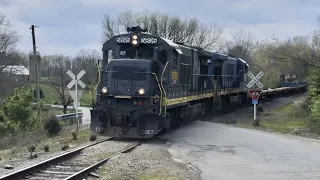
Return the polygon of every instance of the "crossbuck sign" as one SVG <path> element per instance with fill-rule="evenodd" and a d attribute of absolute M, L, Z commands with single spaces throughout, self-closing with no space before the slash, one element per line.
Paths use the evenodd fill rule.
<path fill-rule="evenodd" d="M 76 83 L 78 84 L 83 88 L 87 87 L 86 86 L 80 79 L 86 72 L 84 70 L 80 71 L 78 75 L 76 76 L 69 70 L 68 69 L 67 73 L 72 79 L 72 80 L 67 86 L 70 90 Z"/>
<path fill-rule="evenodd" d="M 67 73 L 72 79 L 72 80 L 67 86 L 70 90 L 75 84 L 75 92 L 73 91 L 69 91 L 69 92 L 75 103 L 76 118 L 77 126 L 76 132 L 78 132 L 79 128 L 78 110 L 78 95 L 79 97 L 78 90 L 78 84 L 83 88 L 87 87 L 86 86 L 80 79 L 86 72 L 83 70 L 80 71 L 78 75 L 74 75 L 69 69 L 67 72 Z M 81 94 L 80 95 L 81 97 Z"/>
<path fill-rule="evenodd" d="M 263 86 L 263 85 L 259 80 L 264 74 L 261 70 L 258 75 L 255 77 L 250 71 L 246 74 L 252 79 L 247 85 L 247 86 L 249 89 L 255 84 L 257 84 L 258 85 L 261 90 Z"/>
<path fill-rule="evenodd" d="M 249 93 L 252 98 L 252 103 L 254 106 L 254 121 L 256 121 L 256 104 L 258 104 L 258 99 L 261 93 L 261 88 L 262 90 L 263 85 L 259 80 L 264 74 L 261 70 L 257 76 L 254 76 L 250 71 L 246 74 L 252 79 L 247 85 L 248 89 L 249 88 L 248 93 L 249 91 Z M 260 90 L 254 90 L 250 89 L 254 84 L 257 84 L 259 86 Z"/>

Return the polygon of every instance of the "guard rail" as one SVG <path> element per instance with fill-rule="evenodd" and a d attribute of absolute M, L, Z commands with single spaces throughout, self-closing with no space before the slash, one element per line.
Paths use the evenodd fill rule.
<path fill-rule="evenodd" d="M 58 121 L 63 120 L 72 119 L 76 118 L 76 113 L 68 113 L 70 114 L 66 114 L 56 115 L 56 117 Z M 83 114 L 82 112 L 78 112 L 79 123 L 82 124 L 82 120 Z"/>

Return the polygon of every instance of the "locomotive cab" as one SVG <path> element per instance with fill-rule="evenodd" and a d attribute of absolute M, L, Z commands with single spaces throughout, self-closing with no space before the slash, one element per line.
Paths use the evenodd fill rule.
<path fill-rule="evenodd" d="M 154 96 L 156 88 L 155 89 L 156 84 L 154 80 L 153 72 L 157 71 L 157 63 L 153 61 L 140 59 L 117 59 L 110 62 L 107 69 L 105 78 L 106 80 L 104 84 L 102 84 L 107 90 L 106 94 L 110 96 L 120 96 L 118 95 L 127 96 L 132 96 L 143 97 Z"/>
<path fill-rule="evenodd" d="M 162 88 L 160 84 L 160 78 L 163 68 L 162 60 L 167 60 L 167 54 L 163 55 L 164 46 L 158 43 L 158 38 L 147 34 L 141 34 L 140 31 L 123 35 L 115 36 L 103 44 L 103 63 L 100 75 L 100 81 L 97 93 L 97 98 L 91 113 L 91 129 L 93 133 L 106 134 L 111 136 L 130 137 L 134 136 L 143 137 L 151 137 L 163 128 L 159 122 L 161 118 L 161 106 Z"/>

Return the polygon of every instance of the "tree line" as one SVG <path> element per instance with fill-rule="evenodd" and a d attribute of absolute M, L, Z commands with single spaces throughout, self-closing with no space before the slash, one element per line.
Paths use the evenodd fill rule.
<path fill-rule="evenodd" d="M 319 96 L 320 90 L 320 28 L 314 30 L 314 32 L 306 36 L 297 36 L 282 40 L 275 37 L 271 37 L 265 40 L 256 40 L 254 36 L 251 32 L 240 29 L 231 36 L 231 40 L 224 40 L 222 36 L 224 32 L 222 27 L 216 21 L 210 24 L 206 24 L 195 18 L 182 18 L 178 16 L 174 16 L 167 13 L 146 11 L 138 12 L 126 10 L 113 17 L 105 15 L 102 21 L 103 34 L 101 40 L 105 41 L 110 38 L 121 33 L 126 33 L 126 28 L 132 26 L 140 26 L 147 29 L 148 33 L 160 36 L 181 43 L 188 45 L 201 47 L 210 50 L 215 50 L 220 52 L 234 55 L 247 61 L 250 66 L 250 71 L 257 73 L 262 70 L 266 75 L 261 79 L 266 88 L 279 86 L 279 75 L 291 73 L 296 74 L 298 81 L 308 81 L 310 86 L 308 94 L 310 98 L 309 108 L 313 118 L 320 122 L 320 100 Z M 68 104 L 68 97 L 64 93 L 66 85 L 70 80 L 66 74 L 67 69 L 72 69 L 74 73 L 78 73 L 80 69 L 85 69 L 87 73 L 83 78 L 86 83 L 96 82 L 97 63 L 97 59 L 101 59 L 101 51 L 91 50 L 82 50 L 73 57 L 64 56 L 59 54 L 42 56 L 41 71 L 42 77 L 46 77 L 47 82 L 51 84 L 61 95 L 60 100 L 64 105 Z M 0 13 L 0 94 L 4 95 L 3 91 L 10 89 L 6 86 L 2 86 L 8 82 L 2 75 L 2 69 L 8 65 L 24 64 L 28 65 L 28 57 L 16 49 L 16 45 L 19 41 L 20 37 L 15 30 L 11 28 L 8 19 L 4 14 Z"/>

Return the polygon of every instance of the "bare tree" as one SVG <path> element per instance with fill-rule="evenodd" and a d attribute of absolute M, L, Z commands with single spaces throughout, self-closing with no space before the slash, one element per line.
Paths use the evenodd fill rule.
<path fill-rule="evenodd" d="M 100 53 L 95 50 L 92 50 L 88 49 L 86 50 L 82 50 L 79 52 L 74 60 L 73 67 L 73 71 L 76 72 L 80 72 L 82 69 L 86 71 L 86 75 L 83 77 L 83 81 L 87 84 L 87 87 L 85 88 L 89 89 L 91 97 L 92 102 L 93 101 L 95 96 L 94 90 L 96 85 L 97 85 L 97 66 L 98 60 L 102 59 L 102 57 L 100 54 Z"/>
<path fill-rule="evenodd" d="M 151 12 L 146 10 L 139 13 L 134 13 L 128 10 L 119 14 L 117 18 L 113 19 L 109 16 L 105 16 L 103 21 L 104 39 L 106 40 L 112 37 L 121 33 L 125 33 L 127 27 L 134 26 L 140 26 L 148 30 L 148 33 L 172 40 L 172 41 L 186 44 L 187 45 L 196 46 L 211 50 L 211 49 L 216 48 L 216 41 L 222 36 L 223 30 L 217 23 L 209 24 L 209 25 L 201 23 L 198 19 L 193 18 L 189 19 L 183 19 L 178 16 L 174 16 L 159 12 Z"/>
<path fill-rule="evenodd" d="M 53 60 L 55 65 L 56 65 L 55 73 L 57 73 L 60 75 L 58 76 L 50 77 L 48 80 L 49 82 L 52 86 L 55 91 L 58 92 L 60 101 L 63 106 L 63 113 L 66 114 L 67 112 L 67 106 L 69 106 L 73 101 L 71 97 L 67 91 L 67 89 L 66 87 L 69 81 L 69 77 L 68 79 L 67 76 L 66 72 L 71 68 L 70 65 L 70 60 L 69 58 L 62 55 L 56 55 L 55 59 Z"/>
<path fill-rule="evenodd" d="M 281 41 L 275 38 L 274 41 L 275 41 L 274 46 L 272 46 L 269 50 L 270 57 L 273 58 L 280 60 L 284 62 L 290 62 L 296 66 L 298 65 L 296 64 L 302 64 L 306 66 L 311 67 L 320 68 L 320 29 L 314 31 L 311 35 L 311 42 L 310 42 L 308 37 L 306 36 L 298 36 L 291 38 L 288 39 L 284 41 Z M 320 16 L 318 16 L 318 23 L 320 26 Z"/>
<path fill-rule="evenodd" d="M 19 42 L 19 37 L 17 31 L 12 30 L 10 27 L 10 23 L 9 21 L 4 14 L 0 12 L 0 79 L 2 75 L 2 71 L 7 65 L 11 65 L 12 63 L 12 58 L 11 58 L 16 51 L 16 48 L 15 50 L 18 40 Z"/>
<path fill-rule="evenodd" d="M 312 37 L 313 41 L 311 45 L 309 42 L 307 37 L 298 36 L 293 38 L 287 39 L 288 40 L 282 42 L 278 41 L 276 42 L 278 43 L 270 47 L 268 52 L 270 58 L 276 59 L 286 64 L 287 69 L 291 68 L 293 72 L 294 71 L 301 72 L 299 71 L 304 71 L 304 74 L 306 74 L 307 68 L 310 67 L 315 67 L 320 68 L 319 64 L 319 59 L 317 47 L 320 44 L 317 44 L 317 34 L 315 33 Z"/>
<path fill-rule="evenodd" d="M 254 38 L 251 32 L 240 29 L 241 30 L 236 31 L 232 36 L 232 40 L 227 42 L 226 45 L 227 53 L 241 58 L 247 61 L 248 64 L 253 65 L 253 61 L 251 53 L 253 52 L 253 48 L 255 44 Z"/>
<path fill-rule="evenodd" d="M 96 79 L 97 68 L 97 64 L 98 60 L 102 58 L 102 57 L 98 51 L 94 50 L 86 49 L 88 50 L 80 50 L 80 51 L 76 56 L 73 61 L 73 70 L 76 72 L 80 72 L 82 69 L 85 70 L 87 75 L 85 76 L 83 80 L 87 83 L 91 83 L 95 81 Z"/>
<path fill-rule="evenodd" d="M 18 86 L 22 86 L 20 82 L 12 81 L 8 76 L 4 76 L 4 70 L 5 68 L 7 74 L 11 74 L 15 72 L 8 72 L 7 70 L 11 71 L 12 70 L 17 70 L 14 68 L 6 68 L 11 65 L 15 65 L 24 64 L 24 58 L 23 54 L 16 51 L 16 47 L 18 40 L 19 42 L 19 37 L 17 31 L 12 30 L 11 27 L 10 23 L 6 16 L 1 11 L 0 13 L 0 104 L 1 104 L 3 97 L 13 93 L 13 89 Z"/>

